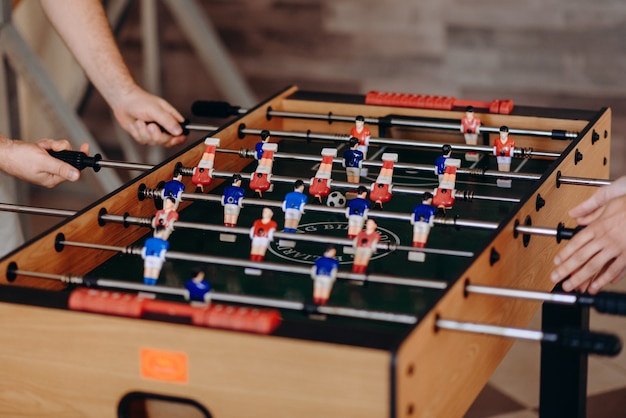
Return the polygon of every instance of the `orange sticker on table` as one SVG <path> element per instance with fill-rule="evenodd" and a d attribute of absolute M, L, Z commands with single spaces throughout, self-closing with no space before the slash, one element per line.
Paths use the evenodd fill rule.
<path fill-rule="evenodd" d="M 180 383 L 188 383 L 188 359 L 186 353 L 146 348 L 140 348 L 140 369 L 142 378 L 151 379 L 167 382 Z"/>

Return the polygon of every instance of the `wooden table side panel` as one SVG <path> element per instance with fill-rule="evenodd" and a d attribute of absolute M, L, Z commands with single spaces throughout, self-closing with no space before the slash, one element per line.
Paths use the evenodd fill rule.
<path fill-rule="evenodd" d="M 566 211 L 592 194 L 596 190 L 589 187 L 564 185 L 556 189 L 556 170 L 536 191 L 546 199 L 546 205 L 538 213 L 535 208 L 535 195 L 525 203 L 519 212 L 461 277 L 407 339 L 399 351 L 396 372 L 398 385 L 397 408 L 399 417 L 461 417 L 470 406 L 512 344 L 509 339 L 443 330 L 436 332 L 434 325 L 437 315 L 445 319 L 524 328 L 541 304 L 535 302 L 476 295 L 464 296 L 464 279 L 469 279 L 471 283 L 545 291 L 553 289 L 548 276 L 553 267 L 552 259 L 563 243 L 559 245 L 553 237 L 532 236 L 528 247 L 524 247 L 521 235 L 514 239 L 514 221 L 524 224 L 527 215 L 531 217 L 533 226 L 556 227 L 559 222 L 567 221 Z M 558 167 L 567 176 L 598 178 L 608 178 L 609 166 L 602 163 L 610 154 L 610 142 L 608 138 L 591 145 L 591 130 L 581 141 L 577 148 L 584 154 L 583 160 L 575 165 L 572 151 Z M 606 112 L 594 126 L 596 130 L 610 130 L 610 112 Z M 489 259 L 492 247 L 500 254 L 500 260 L 491 267 Z"/>
<path fill-rule="evenodd" d="M 389 415 L 389 354 L 385 351 L 216 330 L 157 322 L 0 303 L 0 367 L 3 371 L 3 378 L 0 382 L 0 393 L 11 394 L 10 399 L 0 395 L 0 412 L 7 416 L 70 416 L 113 417 L 120 399 L 129 392 L 138 391 L 195 400 L 206 407 L 214 417 L 290 417 L 353 416 L 378 418 Z M 141 347 L 186 354 L 188 363 L 188 383 L 171 383 L 141 378 L 139 360 Z"/>

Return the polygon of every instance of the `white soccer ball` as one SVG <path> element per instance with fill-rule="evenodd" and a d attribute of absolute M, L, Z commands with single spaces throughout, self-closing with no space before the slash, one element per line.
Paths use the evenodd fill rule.
<path fill-rule="evenodd" d="M 337 207 L 342 208 L 346 206 L 346 200 L 345 196 L 341 193 L 337 191 L 332 191 L 328 196 L 326 204 L 330 207 Z"/>

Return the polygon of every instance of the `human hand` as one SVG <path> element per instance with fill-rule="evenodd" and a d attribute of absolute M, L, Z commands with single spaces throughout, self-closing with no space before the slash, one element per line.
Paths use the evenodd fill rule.
<path fill-rule="evenodd" d="M 186 140 L 181 124 L 184 120 L 183 116 L 172 106 L 166 101 L 136 86 L 135 88 L 119 97 L 111 106 L 119 123 L 138 143 L 150 145 L 161 145 L 169 147 L 181 144 Z M 161 131 L 162 126 L 167 132 Z"/>
<path fill-rule="evenodd" d="M 580 215 L 579 224 L 587 226 L 575 235 L 570 241 L 554 258 L 555 268 L 551 275 L 551 280 L 557 283 L 570 276 L 562 285 L 564 291 L 581 290 L 594 294 L 608 284 L 616 282 L 623 278 L 626 273 L 626 237 L 621 229 L 626 221 L 626 195 L 620 191 L 626 183 L 622 182 L 611 189 L 600 193 L 601 188 L 592 198 L 570 211 Z"/>
<path fill-rule="evenodd" d="M 597 192 L 588 199 L 569 211 L 569 215 L 577 221 L 581 225 L 587 225 L 598 217 L 600 213 L 598 210 L 611 200 L 621 196 L 626 195 L 626 175 L 612 182 L 610 185 L 599 188 Z"/>
<path fill-rule="evenodd" d="M 19 140 L 10 140 L 3 142 L 4 150 L 4 171 L 11 175 L 34 184 L 51 188 L 65 181 L 76 182 L 80 177 L 80 171 L 66 163 L 49 155 L 47 150 L 59 151 L 72 149 L 68 140 L 54 140 L 45 138 L 33 143 L 26 142 Z M 88 154 L 89 148 L 88 143 L 83 143 L 80 148 L 81 152 Z"/>

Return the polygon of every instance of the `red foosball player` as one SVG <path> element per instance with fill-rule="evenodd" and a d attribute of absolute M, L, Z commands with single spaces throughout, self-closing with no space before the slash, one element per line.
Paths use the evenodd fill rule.
<path fill-rule="evenodd" d="M 375 251 L 377 245 L 381 238 L 380 234 L 376 231 L 377 225 L 373 219 L 367 219 L 365 230 L 361 231 L 355 238 L 354 243 L 355 251 L 352 272 L 363 274 L 365 273 L 371 257 Z"/>
<path fill-rule="evenodd" d="M 461 120 L 461 131 L 464 135 L 465 140 L 466 144 L 471 145 L 477 145 L 478 141 L 478 136 L 480 132 L 481 120 L 474 116 L 474 106 L 467 106 L 465 112 L 465 116 Z M 465 159 L 468 161 L 478 161 L 480 155 L 476 152 L 469 152 L 465 154 Z"/>
<path fill-rule="evenodd" d="M 192 183 L 199 187 L 202 192 L 204 192 L 204 187 L 210 185 L 212 178 L 215 155 L 221 139 L 215 138 L 206 138 L 204 142 L 206 146 L 201 159 L 196 167 L 194 167 L 192 175 Z"/>
<path fill-rule="evenodd" d="M 440 208 L 444 210 L 452 208 L 454 204 L 455 200 L 455 190 L 451 189 L 437 188 L 434 193 L 432 203 L 436 208 Z"/>
<path fill-rule="evenodd" d="M 272 220 L 273 214 L 272 209 L 265 207 L 262 212 L 262 218 L 255 221 L 250 231 L 250 237 L 252 241 L 251 247 L 250 258 L 251 261 L 263 261 L 265 254 L 270 242 L 273 238 L 273 234 L 277 227 L 277 223 Z"/>
<path fill-rule="evenodd" d="M 227 226 L 232 227 L 236 226 L 242 204 L 242 200 L 245 194 L 245 190 L 241 187 L 242 179 L 241 174 L 234 173 L 231 180 L 231 185 L 225 188 L 223 193 L 221 202 L 224 208 L 224 225 Z"/>
<path fill-rule="evenodd" d="M 159 277 L 162 266 L 165 261 L 165 257 L 166 253 L 169 248 L 169 242 L 163 238 L 165 228 L 161 226 L 157 226 L 154 233 L 154 237 L 147 238 L 142 249 L 141 255 L 144 260 L 144 284 L 149 285 L 156 285 Z"/>
<path fill-rule="evenodd" d="M 363 227 L 367 218 L 370 205 L 367 199 L 367 189 L 363 186 L 359 186 L 357 189 L 357 196 L 354 198 L 349 200 L 346 206 L 346 216 L 348 219 L 348 237 L 351 239 L 355 238 L 358 233 L 363 230 Z"/>
<path fill-rule="evenodd" d="M 448 189 L 455 189 L 456 181 L 456 176 L 457 170 L 460 166 L 461 160 L 454 158 L 446 158 L 444 163 L 445 167 L 445 170 L 443 174 L 440 178 L 439 188 Z"/>
<path fill-rule="evenodd" d="M 319 199 L 320 203 L 330 192 L 330 188 L 332 180 L 331 176 L 333 161 L 337 154 L 337 150 L 334 148 L 323 148 L 321 154 L 322 156 L 322 160 L 314 178 L 310 180 L 309 194 Z"/>
<path fill-rule="evenodd" d="M 514 153 L 514 140 L 509 137 L 509 128 L 506 126 L 501 126 L 499 138 L 496 139 L 494 145 L 494 154 L 497 158 L 498 168 L 499 171 L 509 172 L 510 170 L 511 160 Z"/>
<path fill-rule="evenodd" d="M 434 223 L 434 217 L 437 209 L 433 205 L 433 193 L 427 192 L 422 195 L 422 203 L 416 206 L 413 211 L 413 215 L 411 218 L 411 223 L 413 226 L 413 239 L 412 246 L 418 248 L 424 248 L 429 235 L 430 230 Z"/>
<path fill-rule="evenodd" d="M 334 283 L 336 279 L 337 272 L 339 267 L 339 263 L 335 257 L 336 255 L 336 250 L 334 246 L 329 246 L 325 251 L 323 256 L 319 257 L 312 268 L 311 273 L 311 277 L 314 281 L 314 286 L 313 299 L 316 304 L 321 305 L 325 305 L 328 300 Z"/>
<path fill-rule="evenodd" d="M 362 115 L 358 115 L 355 119 L 355 125 L 350 132 L 350 136 L 358 138 L 359 142 L 358 148 L 363 154 L 363 158 L 367 158 L 367 154 L 369 142 L 371 136 L 371 132 L 368 128 L 364 126 L 365 120 Z"/>
<path fill-rule="evenodd" d="M 391 199 L 392 193 L 392 180 L 394 167 L 394 163 L 398 161 L 398 154 L 394 153 L 384 153 L 382 157 L 383 163 L 381 170 L 377 178 L 376 182 L 371 185 L 370 199 L 378 204 L 382 207 L 383 203 L 387 203 Z"/>
<path fill-rule="evenodd" d="M 175 199 L 171 197 L 166 197 L 163 203 L 163 209 L 157 211 L 152 221 L 152 226 L 155 230 L 156 233 L 156 227 L 160 226 L 164 228 L 163 235 L 163 239 L 167 240 L 173 231 L 174 229 L 174 223 L 179 220 L 179 215 L 175 208 Z"/>
<path fill-rule="evenodd" d="M 277 144 L 271 143 L 266 143 L 262 145 L 263 153 L 262 157 L 259 161 L 256 171 L 251 175 L 250 188 L 261 195 L 264 192 L 270 189 L 271 185 L 271 178 L 274 154 L 277 150 Z"/>

